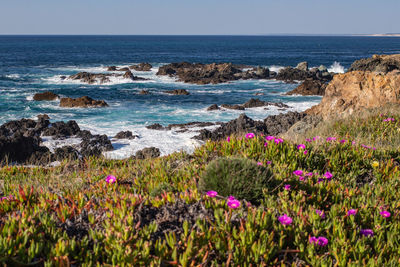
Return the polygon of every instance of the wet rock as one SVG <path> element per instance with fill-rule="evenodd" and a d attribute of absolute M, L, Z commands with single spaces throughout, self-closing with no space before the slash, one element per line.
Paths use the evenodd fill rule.
<path fill-rule="evenodd" d="M 136 159 L 141 159 L 156 158 L 160 156 L 160 154 L 161 154 L 159 149 L 155 147 L 147 147 L 149 148 L 145 148 L 139 151 L 137 151 L 135 155 Z"/>
<path fill-rule="evenodd" d="M 220 109 L 217 104 L 214 104 L 210 106 L 207 108 L 207 111 L 211 111 L 218 110 Z"/>
<path fill-rule="evenodd" d="M 117 67 L 115 66 L 109 66 L 108 68 L 107 66 L 107 71 L 117 71 Z"/>
<path fill-rule="evenodd" d="M 67 77 L 63 75 L 61 76 L 60 77 L 61 80 L 65 80 Z"/>
<path fill-rule="evenodd" d="M 173 128 L 178 128 L 185 129 L 195 127 L 202 127 L 202 128 L 215 125 L 215 123 L 209 122 L 188 122 L 190 123 L 176 124 L 169 124 L 166 128 L 166 129 L 171 130 Z"/>
<path fill-rule="evenodd" d="M 59 97 L 58 95 L 51 92 L 45 92 L 41 93 L 36 93 L 33 97 L 34 100 L 37 101 L 50 101 L 58 99 Z"/>
<path fill-rule="evenodd" d="M 236 105 L 226 104 L 222 104 L 221 107 L 226 109 L 239 110 L 245 110 L 245 109 L 242 105 L 234 104 Z"/>
<path fill-rule="evenodd" d="M 134 139 L 140 137 L 137 135 L 133 135 L 131 131 L 122 131 L 118 133 L 113 137 L 116 139 Z"/>
<path fill-rule="evenodd" d="M 331 80 L 333 76 L 334 75 L 326 71 L 322 71 L 313 69 L 312 71 L 305 70 L 304 65 L 301 69 L 289 67 L 280 70 L 276 76 L 275 79 L 283 81 L 288 83 L 292 83 L 295 81 L 316 80 L 320 80 L 324 82 L 327 82 Z"/>
<path fill-rule="evenodd" d="M 128 68 L 133 69 L 136 71 L 151 71 L 152 65 L 148 63 L 141 63 L 139 64 L 130 66 L 130 67 Z"/>
<path fill-rule="evenodd" d="M 158 130 L 165 130 L 165 128 L 160 124 L 156 123 L 151 125 L 146 126 L 147 129 Z"/>
<path fill-rule="evenodd" d="M 129 69 L 124 73 L 123 78 L 128 79 L 129 79 L 133 80 L 135 78 L 131 71 Z"/>
<path fill-rule="evenodd" d="M 175 95 L 189 95 L 189 92 L 187 90 L 183 89 L 174 89 L 176 90 L 172 90 L 164 91 L 165 93 Z"/>
<path fill-rule="evenodd" d="M 66 79 L 74 80 L 78 80 L 85 83 L 92 84 L 97 83 L 97 82 L 101 84 L 105 83 L 110 82 L 109 76 L 110 77 L 115 75 L 109 74 L 101 74 L 103 73 L 97 74 L 85 72 L 80 72 L 78 73 L 70 76 Z"/>
<path fill-rule="evenodd" d="M 84 97 L 76 98 L 77 99 L 66 97 L 68 98 L 61 98 L 60 103 L 60 107 L 86 107 L 84 108 L 91 107 L 108 107 L 108 104 L 103 100 L 95 100 L 87 96 L 82 96 Z"/>
<path fill-rule="evenodd" d="M 58 148 L 55 150 L 54 155 L 54 159 L 58 161 L 61 161 L 65 159 L 72 160 L 76 160 L 80 158 L 80 153 L 74 147 L 70 146 L 63 146 L 65 147 Z"/>
<path fill-rule="evenodd" d="M 139 93 L 139 95 L 148 95 L 151 93 L 147 90 L 141 90 Z"/>
<path fill-rule="evenodd" d="M 43 136 L 52 136 L 56 138 L 62 138 L 74 136 L 80 132 L 80 129 L 76 121 L 71 120 L 66 123 L 62 121 L 56 122 L 51 124 L 50 127 L 46 128 L 42 133 Z"/>
<path fill-rule="evenodd" d="M 267 105 L 269 103 L 260 100 L 258 99 L 251 98 L 250 100 L 243 104 L 244 109 L 245 108 L 249 108 L 260 107 Z"/>
<path fill-rule="evenodd" d="M 129 72 L 130 72 L 130 69 L 128 67 L 124 67 L 119 69 L 118 70 L 118 71 Z"/>
<path fill-rule="evenodd" d="M 90 139 L 84 139 L 80 144 L 81 149 L 80 150 L 81 155 L 85 157 L 96 156 L 101 156 L 102 152 L 107 151 L 111 151 L 114 149 L 111 143 L 111 142 L 106 135 L 92 135 Z"/>
<path fill-rule="evenodd" d="M 306 95 L 324 95 L 327 84 L 321 81 L 317 80 L 307 80 L 291 91 L 286 93 L 285 95 L 301 95 L 305 96 Z"/>

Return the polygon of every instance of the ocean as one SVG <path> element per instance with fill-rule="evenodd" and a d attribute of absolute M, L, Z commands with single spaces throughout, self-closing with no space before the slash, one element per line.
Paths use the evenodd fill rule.
<path fill-rule="evenodd" d="M 241 104 L 252 98 L 273 102 L 283 102 L 291 107 L 287 110 L 302 111 L 320 102 L 321 96 L 285 96 L 284 93 L 295 88 L 296 84 L 287 84 L 273 80 L 256 80 L 238 81 L 215 85 L 197 85 L 185 84 L 168 77 L 155 75 L 159 67 L 168 63 L 185 61 L 202 63 L 225 62 L 267 67 L 276 71 L 285 66 L 295 66 L 302 61 L 307 61 L 311 67 L 325 65 L 330 71 L 340 73 L 346 71 L 355 60 L 377 54 L 391 54 L 400 53 L 400 39 L 383 37 L 295 36 L 0 36 L 0 124 L 13 120 L 24 118 L 35 118 L 39 114 L 48 114 L 52 121 L 76 120 L 80 127 L 98 134 L 107 134 L 110 138 L 120 131 L 129 130 L 140 137 L 133 140 L 112 140 L 115 150 L 104 154 L 110 158 L 126 158 L 143 148 L 151 146 L 158 147 L 163 155 L 182 150 L 190 152 L 201 143 L 192 139 L 196 129 L 186 132 L 149 130 L 144 126 L 156 123 L 164 125 L 196 121 L 209 122 L 226 122 L 238 117 L 243 112 L 253 119 L 260 119 L 283 112 L 274 107 L 248 109 L 244 111 L 226 110 L 222 111 L 207 111 L 207 107 L 213 104 Z M 106 71 L 106 67 L 113 65 L 124 67 L 141 62 L 149 62 L 154 66 L 150 72 L 140 72 L 132 71 L 134 75 L 150 79 L 145 81 L 132 81 L 121 78 L 112 79 L 109 83 L 89 85 L 75 81 L 62 80 L 59 76 L 66 76 L 83 71 L 98 73 Z M 33 100 L 33 94 L 45 91 L 51 91 L 63 97 L 78 97 L 87 95 L 95 99 L 104 100 L 111 106 L 107 108 L 59 108 L 59 101 L 38 102 Z M 65 140 L 55 140 L 44 138 L 45 144 L 51 148 L 80 141 L 75 139 Z M 186 96 L 165 95 L 164 90 L 185 89 L 191 94 Z M 141 95 L 137 93 L 144 89 L 150 91 L 151 95 Z M 255 96 L 258 92 L 264 94 Z"/>

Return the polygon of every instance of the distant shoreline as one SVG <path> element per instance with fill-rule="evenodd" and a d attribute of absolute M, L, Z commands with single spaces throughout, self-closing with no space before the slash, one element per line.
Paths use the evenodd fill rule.
<path fill-rule="evenodd" d="M 397 34 L 376 34 L 360 35 L 353 35 L 355 36 L 359 36 L 374 37 L 400 37 L 400 33 L 395 33 Z"/>

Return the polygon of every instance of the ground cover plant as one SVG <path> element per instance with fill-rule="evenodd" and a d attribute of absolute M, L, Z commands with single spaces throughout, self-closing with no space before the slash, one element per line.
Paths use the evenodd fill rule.
<path fill-rule="evenodd" d="M 0 262 L 8 266 L 23 265 L 50 266 L 94 266 L 98 265 L 141 266 L 255 266 L 264 265 L 357 266 L 362 265 L 395 266 L 400 263 L 400 197 L 399 147 L 384 145 L 387 137 L 393 144 L 400 139 L 400 116 L 394 114 L 374 114 L 361 118 L 356 123 L 336 122 L 329 135 L 322 135 L 322 131 L 297 143 L 292 143 L 274 136 L 257 136 L 251 133 L 230 137 L 226 140 L 206 143 L 192 154 L 176 153 L 163 158 L 140 160 L 107 160 L 95 157 L 82 162 L 76 161 L 63 162 L 61 166 L 51 168 L 4 166 L 0 169 L 1 190 L 0 211 Z M 209 183 L 206 188 L 201 182 L 215 163 L 223 159 L 237 159 L 251 170 L 259 168 L 267 176 L 273 178 L 254 195 L 229 194 L 222 188 Z M 368 133 L 368 143 L 360 142 L 360 131 Z M 245 182 L 245 187 L 259 189 L 260 183 Z M 245 175 L 243 179 L 259 179 L 259 176 Z"/>

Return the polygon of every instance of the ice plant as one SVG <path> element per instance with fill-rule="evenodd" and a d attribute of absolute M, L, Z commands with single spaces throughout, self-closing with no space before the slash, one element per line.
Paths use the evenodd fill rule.
<path fill-rule="evenodd" d="M 229 137 L 227 137 L 226 141 L 229 142 L 231 141 L 230 135 Z"/>
<path fill-rule="evenodd" d="M 206 193 L 208 197 L 214 197 L 218 195 L 219 194 L 215 191 L 209 191 Z"/>
<path fill-rule="evenodd" d="M 283 214 L 283 215 L 278 217 L 278 219 L 282 225 L 290 225 L 292 222 L 292 218 L 288 216 L 286 215 L 288 214 Z"/>
<path fill-rule="evenodd" d="M 308 150 L 304 150 L 303 154 L 306 155 L 308 152 Z"/>
<path fill-rule="evenodd" d="M 361 229 L 360 232 L 360 234 L 366 236 L 366 237 L 373 236 L 374 234 L 373 230 L 369 229 Z"/>
<path fill-rule="evenodd" d="M 291 189 L 291 185 L 287 184 L 285 184 L 284 187 L 285 190 L 289 191 Z"/>
<path fill-rule="evenodd" d="M 273 162 L 270 161 L 267 161 L 266 164 L 269 165 Z"/>
<path fill-rule="evenodd" d="M 106 182 L 110 184 L 117 182 L 116 181 L 116 177 L 112 175 L 108 175 L 106 178 Z"/>
<path fill-rule="evenodd" d="M 297 176 L 301 176 L 303 173 L 303 171 L 301 170 L 297 170 L 292 173 Z"/>
<path fill-rule="evenodd" d="M 356 215 L 357 214 L 357 210 L 355 209 L 350 209 L 349 211 L 348 209 L 347 216 Z"/>
<path fill-rule="evenodd" d="M 305 179 L 305 177 L 303 176 L 299 176 L 299 180 L 302 181 L 306 180 Z"/>
<path fill-rule="evenodd" d="M 313 236 L 309 238 L 309 242 L 312 244 L 316 244 L 323 247 L 324 245 L 325 247 L 328 243 L 328 239 L 324 237 L 320 236 L 321 237 L 318 237 Z"/>
<path fill-rule="evenodd" d="M 307 141 L 305 142 L 312 142 L 312 139 L 308 138 L 304 139 Z"/>
<path fill-rule="evenodd" d="M 262 166 L 264 164 L 261 162 L 257 162 L 257 165 Z"/>
<path fill-rule="evenodd" d="M 323 211 L 321 210 L 316 209 L 316 213 L 322 218 L 325 218 L 325 215 Z"/>
<path fill-rule="evenodd" d="M 320 136 L 315 136 L 313 139 L 313 141 L 319 140 L 320 138 Z"/>
<path fill-rule="evenodd" d="M 255 134 L 253 133 L 247 133 L 245 137 L 247 139 L 251 139 L 255 137 Z"/>
<path fill-rule="evenodd" d="M 264 138 L 268 141 L 274 140 L 272 139 L 276 138 L 273 136 L 268 136 Z"/>
<path fill-rule="evenodd" d="M 234 209 L 235 209 L 239 207 L 240 207 L 241 204 L 240 201 L 239 201 L 235 199 L 231 199 L 233 200 L 228 200 L 227 204 L 229 208 Z"/>
<path fill-rule="evenodd" d="M 327 171 L 323 176 L 328 180 L 331 180 L 332 176 L 333 177 L 332 173 L 331 173 Z"/>
<path fill-rule="evenodd" d="M 311 176 L 309 177 L 313 176 L 313 173 L 312 172 L 309 172 L 304 175 L 306 176 Z"/>
<path fill-rule="evenodd" d="M 297 149 L 300 150 L 300 149 L 304 149 L 307 147 L 303 144 L 299 144 L 298 146 L 297 144 Z"/>
<path fill-rule="evenodd" d="M 279 138 L 275 138 L 274 141 L 276 144 L 282 143 L 283 141 L 283 139 Z"/>
<path fill-rule="evenodd" d="M 233 196 L 229 196 L 228 199 L 228 201 L 236 200 L 237 199 Z"/>
<path fill-rule="evenodd" d="M 346 139 L 342 139 L 341 141 L 340 139 L 340 143 L 346 143 L 348 141 Z"/>
<path fill-rule="evenodd" d="M 268 143 L 266 141 L 264 144 L 264 147 L 267 147 L 268 145 Z"/>
<path fill-rule="evenodd" d="M 379 167 L 379 162 L 377 161 L 373 161 L 371 165 L 373 165 L 371 166 L 375 168 Z"/>
<path fill-rule="evenodd" d="M 380 214 L 382 217 L 387 218 L 391 216 L 391 213 L 388 211 L 381 211 Z"/>
<path fill-rule="evenodd" d="M 326 138 L 326 140 L 327 142 L 334 141 L 337 139 L 334 137 L 330 137 Z"/>

